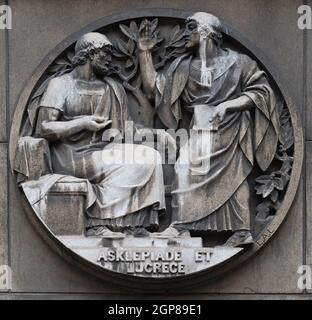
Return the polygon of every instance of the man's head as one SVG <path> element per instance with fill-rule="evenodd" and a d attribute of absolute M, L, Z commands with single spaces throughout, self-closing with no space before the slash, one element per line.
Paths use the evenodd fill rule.
<path fill-rule="evenodd" d="M 95 73 L 99 75 L 103 75 L 108 73 L 110 65 L 112 60 L 111 55 L 113 46 L 107 37 L 103 34 L 94 32 L 90 32 L 82 36 L 77 42 L 75 48 L 75 56 L 73 59 L 73 64 L 76 66 L 86 64 L 89 60 L 92 66 Z"/>
<path fill-rule="evenodd" d="M 222 42 L 222 32 L 224 31 L 223 26 L 219 19 L 213 15 L 208 13 L 202 12 L 197 12 L 191 16 L 186 19 L 186 47 L 193 47 L 198 46 L 201 40 L 209 38 L 213 39 L 217 46 L 221 46 Z"/>

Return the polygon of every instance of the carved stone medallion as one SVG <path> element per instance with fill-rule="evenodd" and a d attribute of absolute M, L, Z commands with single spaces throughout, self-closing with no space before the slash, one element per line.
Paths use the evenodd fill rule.
<path fill-rule="evenodd" d="M 102 278 L 123 286 L 146 290 L 164 290 L 201 282 L 205 279 L 211 279 L 251 257 L 271 238 L 285 218 L 294 198 L 299 181 L 303 154 L 302 131 L 295 107 L 265 57 L 240 35 L 210 13 L 154 9 L 105 18 L 86 27 L 64 41 L 44 59 L 25 88 L 17 104 L 11 132 L 10 158 L 20 197 L 29 216 L 38 230 L 51 246 L 69 261 Z"/>

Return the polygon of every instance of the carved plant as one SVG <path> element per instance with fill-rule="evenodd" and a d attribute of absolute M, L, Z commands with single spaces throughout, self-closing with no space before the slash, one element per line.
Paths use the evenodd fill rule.
<path fill-rule="evenodd" d="M 166 65 L 169 60 L 179 56 L 185 52 L 184 30 L 178 25 L 173 28 L 167 40 L 160 36 L 160 30 L 158 26 L 158 20 L 157 18 L 151 21 L 145 19 L 138 25 L 135 21 L 131 21 L 129 26 L 121 24 L 119 27 L 121 31 L 128 40 L 117 39 L 115 44 L 113 54 L 117 59 L 122 60 L 119 64 L 119 69 L 116 73 L 123 82 L 123 86 L 133 94 L 137 99 L 142 110 L 143 119 L 146 126 L 153 126 L 153 122 L 155 111 L 148 99 L 141 89 L 142 83 L 139 72 L 139 58 L 138 45 L 139 37 L 146 28 L 149 30 L 149 36 L 155 40 L 155 45 L 152 51 L 156 70 Z"/>
<path fill-rule="evenodd" d="M 276 213 L 281 204 L 281 201 L 289 182 L 292 168 L 293 159 L 292 154 L 294 142 L 293 130 L 291 124 L 290 116 L 286 106 L 284 106 L 280 111 L 280 124 L 279 145 L 275 157 L 281 164 L 280 170 L 274 171 L 269 174 L 260 176 L 255 180 L 256 184 L 255 189 L 257 194 L 262 198 L 262 202 L 257 207 L 257 218 L 261 220 L 265 220 Z"/>
<path fill-rule="evenodd" d="M 167 41 L 166 40 L 165 44 L 159 54 L 160 58 L 160 62 L 156 65 L 156 69 L 165 66 L 166 62 L 174 58 L 176 58 L 180 56 L 186 52 L 184 34 L 185 36 L 185 29 L 180 27 L 179 25 L 176 25 L 172 30 Z"/>

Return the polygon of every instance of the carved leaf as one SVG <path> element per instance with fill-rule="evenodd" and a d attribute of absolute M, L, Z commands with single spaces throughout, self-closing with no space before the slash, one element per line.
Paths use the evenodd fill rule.
<path fill-rule="evenodd" d="M 137 40 L 137 38 L 136 34 L 134 34 L 131 30 L 131 29 L 126 26 L 122 24 L 120 25 L 119 26 L 119 27 L 123 34 L 124 34 L 129 38 L 135 41 Z"/>
<path fill-rule="evenodd" d="M 184 33 L 185 33 L 184 29 L 181 29 L 178 33 L 173 40 L 173 43 L 177 42 L 183 39 L 184 37 Z"/>
<path fill-rule="evenodd" d="M 271 182 L 268 182 L 265 186 L 263 194 L 263 198 L 267 198 L 273 191 L 275 186 L 273 182 L 274 181 L 269 181 Z"/>
<path fill-rule="evenodd" d="M 280 178 L 276 178 L 278 177 L 274 178 L 274 184 L 275 188 L 282 191 L 284 189 L 284 185 L 282 179 Z"/>
<path fill-rule="evenodd" d="M 124 55 L 129 56 L 129 53 L 127 49 L 127 45 L 123 40 L 119 39 L 117 39 L 117 48 L 120 49 L 118 50 L 124 54 Z"/>
<path fill-rule="evenodd" d="M 270 203 L 267 201 L 265 201 L 257 206 L 257 218 L 260 219 L 265 220 L 270 214 Z"/>
<path fill-rule="evenodd" d="M 256 193 L 259 195 L 262 195 L 264 193 L 266 186 L 264 185 L 257 185 L 259 186 L 255 186 Z"/>
<path fill-rule="evenodd" d="M 172 44 L 172 47 L 179 48 L 180 47 L 184 47 L 185 43 L 184 39 L 182 40 L 181 40 Z"/>
<path fill-rule="evenodd" d="M 147 19 L 143 19 L 140 24 L 139 31 L 139 33 L 143 30 L 148 23 L 148 20 Z"/>
<path fill-rule="evenodd" d="M 156 18 L 150 22 L 150 30 L 151 34 L 155 34 L 154 33 L 158 25 L 158 19 Z"/>
<path fill-rule="evenodd" d="M 181 26 L 177 25 L 172 29 L 172 33 L 171 31 L 169 39 L 169 44 L 175 41 L 177 41 L 176 38 L 179 33 L 180 29 L 180 27 Z"/>
<path fill-rule="evenodd" d="M 128 47 L 128 51 L 130 55 L 133 55 L 135 48 L 135 43 L 131 38 L 128 42 L 127 47 Z"/>
<path fill-rule="evenodd" d="M 55 64 L 53 65 L 50 67 L 49 66 L 48 72 L 50 73 L 54 73 L 59 72 L 63 67 L 64 69 L 64 65 Z"/>
<path fill-rule="evenodd" d="M 70 51 L 67 53 L 67 57 L 70 62 L 71 64 L 74 57 L 74 53 Z"/>
<path fill-rule="evenodd" d="M 137 41 L 139 32 L 139 29 L 137 25 L 134 21 L 131 21 L 130 24 L 130 29 L 135 38 L 135 41 Z"/>
<path fill-rule="evenodd" d="M 185 52 L 186 50 L 184 46 L 183 47 L 174 49 L 174 51 L 172 53 L 173 56 L 179 56 Z"/>
<path fill-rule="evenodd" d="M 294 145 L 294 141 L 292 131 L 287 138 L 283 146 L 285 150 L 286 151 L 290 149 Z"/>
<path fill-rule="evenodd" d="M 282 191 L 283 189 L 284 191 L 284 186 L 283 181 L 279 178 L 275 177 L 273 181 L 274 181 L 274 187 L 277 189 Z"/>
<path fill-rule="evenodd" d="M 285 162 L 284 160 L 281 170 L 283 174 L 284 175 L 290 171 L 292 167 L 290 161 L 286 160 Z"/>
<path fill-rule="evenodd" d="M 156 44 L 158 44 L 164 41 L 164 38 L 158 37 L 156 41 Z"/>
<path fill-rule="evenodd" d="M 63 59 L 58 59 L 54 62 L 58 65 L 64 65 L 65 64 L 66 66 L 67 62 L 67 61 Z"/>
<path fill-rule="evenodd" d="M 290 119 L 289 115 L 287 114 L 282 114 L 280 118 L 280 122 L 282 126 L 283 125 L 289 121 Z"/>
<path fill-rule="evenodd" d="M 258 185 L 255 186 L 256 193 L 265 199 L 257 208 L 257 216 L 266 216 L 273 212 L 276 212 L 281 205 L 280 198 L 289 183 L 292 166 L 293 158 L 289 153 L 294 144 L 294 138 L 289 111 L 284 103 L 279 103 L 278 106 L 280 126 L 279 143 L 278 149 L 276 153 L 275 158 L 282 162 L 282 165 L 280 170 L 272 172 L 270 176 L 266 175 L 258 177 L 255 181 Z"/>
<path fill-rule="evenodd" d="M 134 64 L 132 59 L 128 59 L 126 62 L 125 67 L 127 69 L 133 66 Z"/>
<path fill-rule="evenodd" d="M 281 179 L 281 180 L 283 184 L 283 191 L 287 185 L 289 180 L 289 176 L 287 174 L 283 174 L 280 179 Z"/>
<path fill-rule="evenodd" d="M 293 132 L 289 121 L 282 126 L 281 127 L 280 133 L 279 140 L 284 150 L 288 150 L 293 144 Z"/>
<path fill-rule="evenodd" d="M 276 203 L 278 199 L 278 192 L 279 191 L 275 190 L 271 193 L 270 197 L 273 203 Z"/>
<path fill-rule="evenodd" d="M 113 50 L 113 56 L 117 57 L 118 58 L 124 58 L 126 55 L 120 52 L 117 48 L 117 43 Z"/>
<path fill-rule="evenodd" d="M 268 183 L 271 179 L 271 176 L 269 175 L 265 175 L 261 176 L 254 180 L 258 183 L 263 184 L 264 184 Z"/>

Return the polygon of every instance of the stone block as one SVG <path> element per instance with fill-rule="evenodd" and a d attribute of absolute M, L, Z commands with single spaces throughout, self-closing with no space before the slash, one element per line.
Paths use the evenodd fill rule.
<path fill-rule="evenodd" d="M 137 276 L 154 277 L 158 278 L 183 275 L 201 271 L 205 269 L 214 267 L 233 257 L 243 250 L 242 248 L 228 248 L 222 247 L 208 248 L 203 246 L 201 238 L 182 237 L 163 239 L 151 236 L 147 238 L 138 238 L 132 237 L 121 239 L 102 239 L 102 242 L 99 238 L 67 237 L 58 237 L 66 246 L 85 259 L 106 269 Z"/>
<path fill-rule="evenodd" d="M 44 207 L 42 211 L 41 217 L 53 234 L 58 236 L 65 235 L 83 235 L 85 231 L 85 198 L 87 190 L 86 183 L 82 182 L 76 183 L 57 182 L 47 195 L 44 203 Z"/>

